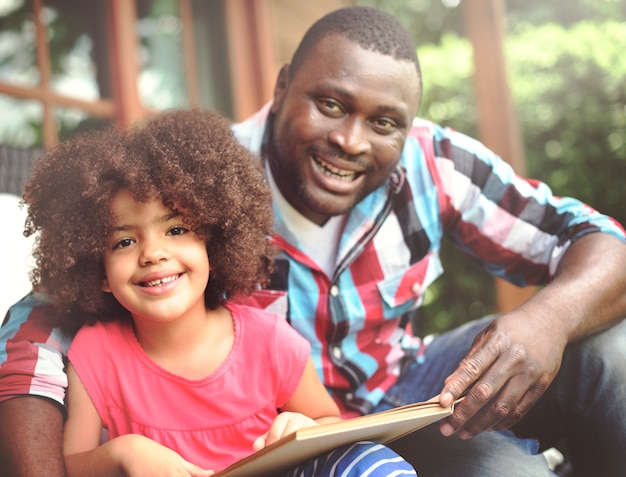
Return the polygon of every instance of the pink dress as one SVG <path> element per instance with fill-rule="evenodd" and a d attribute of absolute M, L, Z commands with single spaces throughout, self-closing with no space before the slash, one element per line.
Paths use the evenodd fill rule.
<path fill-rule="evenodd" d="M 72 343 L 68 356 L 90 396 L 111 438 L 128 433 L 142 434 L 176 451 L 189 461 L 207 469 L 219 470 L 252 453 L 252 442 L 269 428 L 278 411 L 292 396 L 300 380 L 310 353 L 310 345 L 277 315 L 241 305 L 228 304 L 233 317 L 235 333 L 234 344 L 225 362 L 208 377 L 198 380 L 190 380 L 173 374 L 160 367 L 145 353 L 136 339 L 131 325 L 117 322 L 99 324 L 81 329 Z"/>

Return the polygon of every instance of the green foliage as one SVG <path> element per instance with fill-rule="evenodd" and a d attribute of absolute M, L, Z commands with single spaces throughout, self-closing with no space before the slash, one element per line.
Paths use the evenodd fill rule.
<path fill-rule="evenodd" d="M 524 138 L 529 175 L 542 179 L 551 185 L 557 194 L 575 196 L 626 225 L 626 212 L 622 206 L 626 199 L 626 189 L 620 181 L 626 174 L 626 63 L 623 53 L 626 42 L 626 29 L 621 22 L 605 22 L 599 23 L 581 22 L 568 29 L 553 24 L 535 28 L 527 26 L 509 38 L 507 49 L 510 81 Z"/>
<path fill-rule="evenodd" d="M 448 32 L 443 36 L 439 45 L 427 45 L 417 49 L 423 75 L 424 91 L 420 112 L 420 116 L 461 131 L 472 136 L 476 136 L 477 112 L 475 102 L 473 76 L 473 56 L 471 44 L 466 40 Z M 441 255 L 445 274 L 427 290 L 423 306 L 418 310 L 414 325 L 416 334 L 423 335 L 441 332 L 460 325 L 469 320 L 481 317 L 496 310 L 494 283 L 490 276 L 475 262 L 465 256 L 451 244 L 444 243 Z"/>
<path fill-rule="evenodd" d="M 472 0 L 356 0 L 356 4 L 378 8 L 390 13 L 400 20 L 412 35 L 416 45 L 439 44 L 446 34 L 452 32 L 463 37 L 464 29 L 463 8 L 472 8 Z M 536 25 L 552 23 L 568 27 L 582 21 L 591 21 L 602 22 L 608 20 L 626 18 L 626 0 L 535 0 L 505 0 L 506 24 L 513 31 L 519 23 L 526 22 Z"/>
<path fill-rule="evenodd" d="M 419 115 L 441 124 L 450 126 L 470 135 L 474 135 L 476 130 L 477 118 L 474 96 L 473 69 L 473 55 L 470 43 L 452 34 L 445 34 L 439 46 L 431 45 L 418 48 L 418 54 L 421 65 L 423 82 L 423 96 L 420 108 Z"/>
<path fill-rule="evenodd" d="M 537 25 L 548 23 L 556 23 L 563 26 L 571 26 L 579 22 L 592 20 L 601 22 L 609 19 L 622 18 L 626 17 L 626 0 L 552 0 L 548 2 L 544 0 L 506 0 L 507 21 L 512 27 L 520 21 L 525 21 Z"/>
<path fill-rule="evenodd" d="M 358 5 L 374 7 L 386 11 L 399 19 L 411 34 L 416 45 L 438 44 L 446 31 L 461 31 L 463 27 L 463 20 L 460 8 L 455 8 L 461 0 L 406 0 L 402 1 L 392 0 L 356 0 Z"/>
<path fill-rule="evenodd" d="M 626 224 L 626 210 L 620 205 L 626 202 L 626 189 L 621 182 L 626 176 L 626 60 L 622 52 L 626 43 L 626 29 L 623 22 L 604 21 L 594 23 L 581 21 L 569 28 L 556 24 L 545 24 L 537 27 L 521 23 L 507 37 L 506 50 L 509 79 L 518 115 L 527 163 L 528 175 L 549 183 L 556 194 L 577 197 Z M 425 90 L 420 115 L 475 136 L 477 115 L 473 93 L 471 46 L 467 40 L 449 34 L 443 36 L 440 46 L 425 46 L 418 50 L 424 76 Z M 441 331 L 486 313 L 496 311 L 492 279 L 452 247 L 446 246 L 443 257 L 446 274 L 433 285 L 426 298 L 425 307 L 419 312 L 420 334 Z"/>

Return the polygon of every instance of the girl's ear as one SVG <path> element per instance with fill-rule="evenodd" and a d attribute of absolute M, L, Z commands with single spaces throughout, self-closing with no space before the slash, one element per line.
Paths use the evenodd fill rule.
<path fill-rule="evenodd" d="M 102 283 L 101 287 L 102 291 L 109 293 L 113 292 L 112 291 L 108 283 L 108 280 L 105 278 Z"/>

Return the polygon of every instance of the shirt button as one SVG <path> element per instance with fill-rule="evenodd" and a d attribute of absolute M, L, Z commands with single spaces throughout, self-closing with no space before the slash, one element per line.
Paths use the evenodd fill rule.
<path fill-rule="evenodd" d="M 338 347 L 334 347 L 332 351 L 333 355 L 336 359 L 340 359 L 342 356 L 342 350 Z"/>
<path fill-rule="evenodd" d="M 421 291 L 421 284 L 419 283 L 415 283 L 414 285 L 413 283 L 412 290 L 413 294 L 417 296 L 420 295 Z"/>
<path fill-rule="evenodd" d="M 335 285 L 333 285 L 330 290 L 330 294 L 334 297 L 335 297 L 339 294 L 339 290 L 337 286 Z"/>

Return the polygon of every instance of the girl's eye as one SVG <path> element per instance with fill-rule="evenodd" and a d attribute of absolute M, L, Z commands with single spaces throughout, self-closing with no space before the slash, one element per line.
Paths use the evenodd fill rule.
<path fill-rule="evenodd" d="M 113 251 L 114 250 L 125 248 L 133 244 L 134 240 L 126 238 L 118 241 L 114 243 L 113 247 Z"/>
<path fill-rule="evenodd" d="M 184 227 L 180 226 L 178 226 L 170 229 L 167 234 L 175 236 L 176 235 L 182 235 L 188 232 L 188 229 Z"/>

